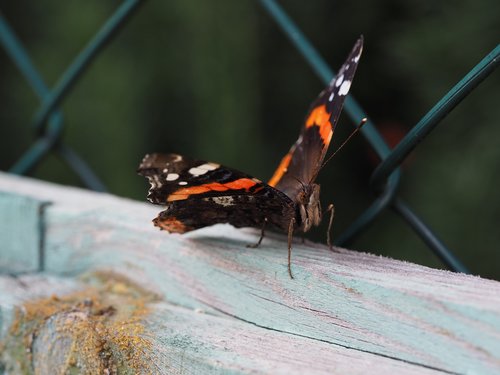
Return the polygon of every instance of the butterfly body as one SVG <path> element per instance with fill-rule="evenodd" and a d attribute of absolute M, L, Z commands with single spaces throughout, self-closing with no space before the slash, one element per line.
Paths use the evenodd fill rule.
<path fill-rule="evenodd" d="M 262 228 L 261 242 L 264 232 L 264 228 L 268 226 L 288 233 L 289 263 L 289 271 L 291 276 L 290 263 L 291 238 L 294 232 L 306 232 L 321 223 L 320 185 L 315 182 L 321 168 L 345 99 L 350 87 L 362 50 L 363 41 L 360 37 L 336 77 L 312 104 L 300 133 L 299 137 L 282 160 L 270 180 L 266 183 L 237 170 L 214 163 L 192 159 L 176 154 L 146 154 L 139 167 L 138 173 L 148 179 L 151 186 L 148 196 L 148 201 L 167 207 L 153 221 L 155 225 L 170 232 L 182 233 L 218 223 L 229 223 L 236 227 L 253 227 Z"/>
<path fill-rule="evenodd" d="M 320 185 L 314 183 L 305 186 L 303 191 L 299 192 L 296 198 L 296 202 L 298 215 L 296 215 L 296 220 L 301 231 L 305 233 L 310 230 L 312 226 L 317 226 L 321 223 L 322 213 L 320 199 Z"/>

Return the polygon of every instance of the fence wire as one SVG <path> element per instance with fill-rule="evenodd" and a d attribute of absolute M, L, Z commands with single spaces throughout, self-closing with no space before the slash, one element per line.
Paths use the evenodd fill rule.
<path fill-rule="evenodd" d="M 350 94 L 345 103 L 345 111 L 356 127 L 362 118 L 368 119 L 362 130 L 363 136 L 382 160 L 371 176 L 371 186 L 376 196 L 372 203 L 337 239 L 335 243 L 340 246 L 348 245 L 368 227 L 387 208 L 394 210 L 415 232 L 441 261 L 450 269 L 458 272 L 469 273 L 468 269 L 459 261 L 455 255 L 397 194 L 400 178 L 399 166 L 416 146 L 477 86 L 495 70 L 499 63 L 500 46 L 497 46 L 435 105 L 391 151 L 369 117 Z M 65 144 L 61 136 L 64 125 L 63 115 L 59 108 L 88 66 L 126 22 L 137 10 L 144 0 L 125 0 L 96 33 L 94 37 L 78 55 L 61 76 L 54 88 L 50 89 L 46 86 L 42 77 L 33 64 L 27 52 L 5 19 L 0 12 L 0 42 L 14 63 L 41 101 L 40 107 L 35 114 L 31 125 L 36 135 L 36 139 L 31 146 L 8 171 L 15 174 L 26 175 L 45 159 L 50 152 L 58 154 L 70 167 L 86 187 L 98 191 L 106 191 L 104 184 L 83 159 L 69 146 Z M 261 5 L 288 38 L 326 86 L 335 74 L 299 28 L 275 0 L 259 0 Z"/>

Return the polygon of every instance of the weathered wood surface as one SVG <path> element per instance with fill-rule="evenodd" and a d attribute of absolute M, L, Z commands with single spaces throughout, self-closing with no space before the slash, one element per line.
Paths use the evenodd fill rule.
<path fill-rule="evenodd" d="M 45 273 L 63 280 L 61 289 L 47 286 L 42 294 L 66 294 L 73 287 L 74 277 L 89 272 L 108 272 L 125 276 L 130 281 L 159 296 L 159 300 L 148 302 L 148 314 L 141 319 L 149 342 L 144 355 L 152 361 L 156 373 L 251 373 L 430 373 L 494 374 L 500 372 L 500 283 L 342 249 L 332 253 L 323 245 L 295 243 L 293 253 L 294 281 L 288 277 L 286 266 L 286 242 L 283 236 L 269 235 L 260 249 L 247 249 L 244 244 L 255 242 L 256 231 L 220 225 L 183 235 L 169 235 L 155 229 L 150 221 L 159 211 L 157 207 L 111 196 L 0 174 L 0 191 L 51 204 L 42 207 Z M 0 282 L 1 331 L 4 338 L 13 319 L 7 318 L 23 300 L 35 298 L 28 282 L 24 289 L 9 287 L 13 277 L 4 276 Z M 12 259 L 12 252 L 20 249 L 2 242 L 1 258 Z M 12 204 L 0 208 L 1 221 L 11 216 Z M 46 276 L 41 275 L 38 284 L 47 283 Z"/>
<path fill-rule="evenodd" d="M 41 238 L 40 221 L 40 214 L 45 202 L 40 200 L 13 193 L 3 192 L 0 196 L 0 209 L 9 215 L 0 215 L 0 239 L 3 244 L 9 244 L 9 251 L 2 251 L 0 259 L 0 272 L 29 272 L 38 271 L 41 265 L 40 253 L 39 251 Z"/>

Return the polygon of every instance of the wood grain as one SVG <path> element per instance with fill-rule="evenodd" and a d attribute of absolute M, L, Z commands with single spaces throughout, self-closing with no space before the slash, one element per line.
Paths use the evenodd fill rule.
<path fill-rule="evenodd" d="M 286 239 L 276 233 L 266 237 L 260 249 L 248 249 L 244 245 L 254 242 L 258 235 L 254 230 L 238 230 L 227 225 L 218 225 L 185 235 L 171 235 L 158 231 L 150 222 L 160 209 L 149 205 L 111 196 L 0 174 L 0 190 L 50 202 L 44 213 L 44 259 L 47 272 L 60 277 L 74 277 L 88 271 L 113 271 L 162 296 L 163 302 L 155 304 L 149 323 L 153 333 L 159 371 L 167 362 L 179 372 L 210 365 L 219 372 L 305 373 L 365 373 L 387 373 L 390 369 L 399 373 L 427 372 L 492 374 L 500 372 L 500 282 L 434 269 L 363 253 L 341 249 L 331 253 L 324 245 L 294 243 L 292 262 L 295 280 L 288 278 L 286 266 Z M 169 360 L 171 353 L 184 353 L 182 365 Z M 168 340 L 177 335 L 184 337 L 184 341 Z M 192 313 L 201 309 L 205 314 Z"/>

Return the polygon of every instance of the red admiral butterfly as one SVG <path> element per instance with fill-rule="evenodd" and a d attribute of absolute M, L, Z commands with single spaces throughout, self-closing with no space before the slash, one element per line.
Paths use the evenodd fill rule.
<path fill-rule="evenodd" d="M 167 207 L 153 221 L 154 225 L 171 232 L 182 233 L 218 223 L 229 223 L 236 227 L 253 227 L 262 228 L 261 236 L 255 247 L 259 245 L 264 235 L 264 228 L 268 225 L 288 233 L 288 270 L 292 278 L 290 263 L 292 235 L 294 231 L 306 232 L 313 226 L 318 226 L 321 220 L 320 187 L 315 181 L 323 162 L 346 97 L 352 82 L 362 50 L 363 38 L 361 37 L 354 46 L 350 54 L 337 75 L 313 103 L 297 140 L 282 160 L 272 177 L 267 184 L 242 172 L 214 163 L 187 158 L 176 154 L 146 154 L 137 172 L 148 179 L 151 185 L 148 196 L 148 201 Z"/>

